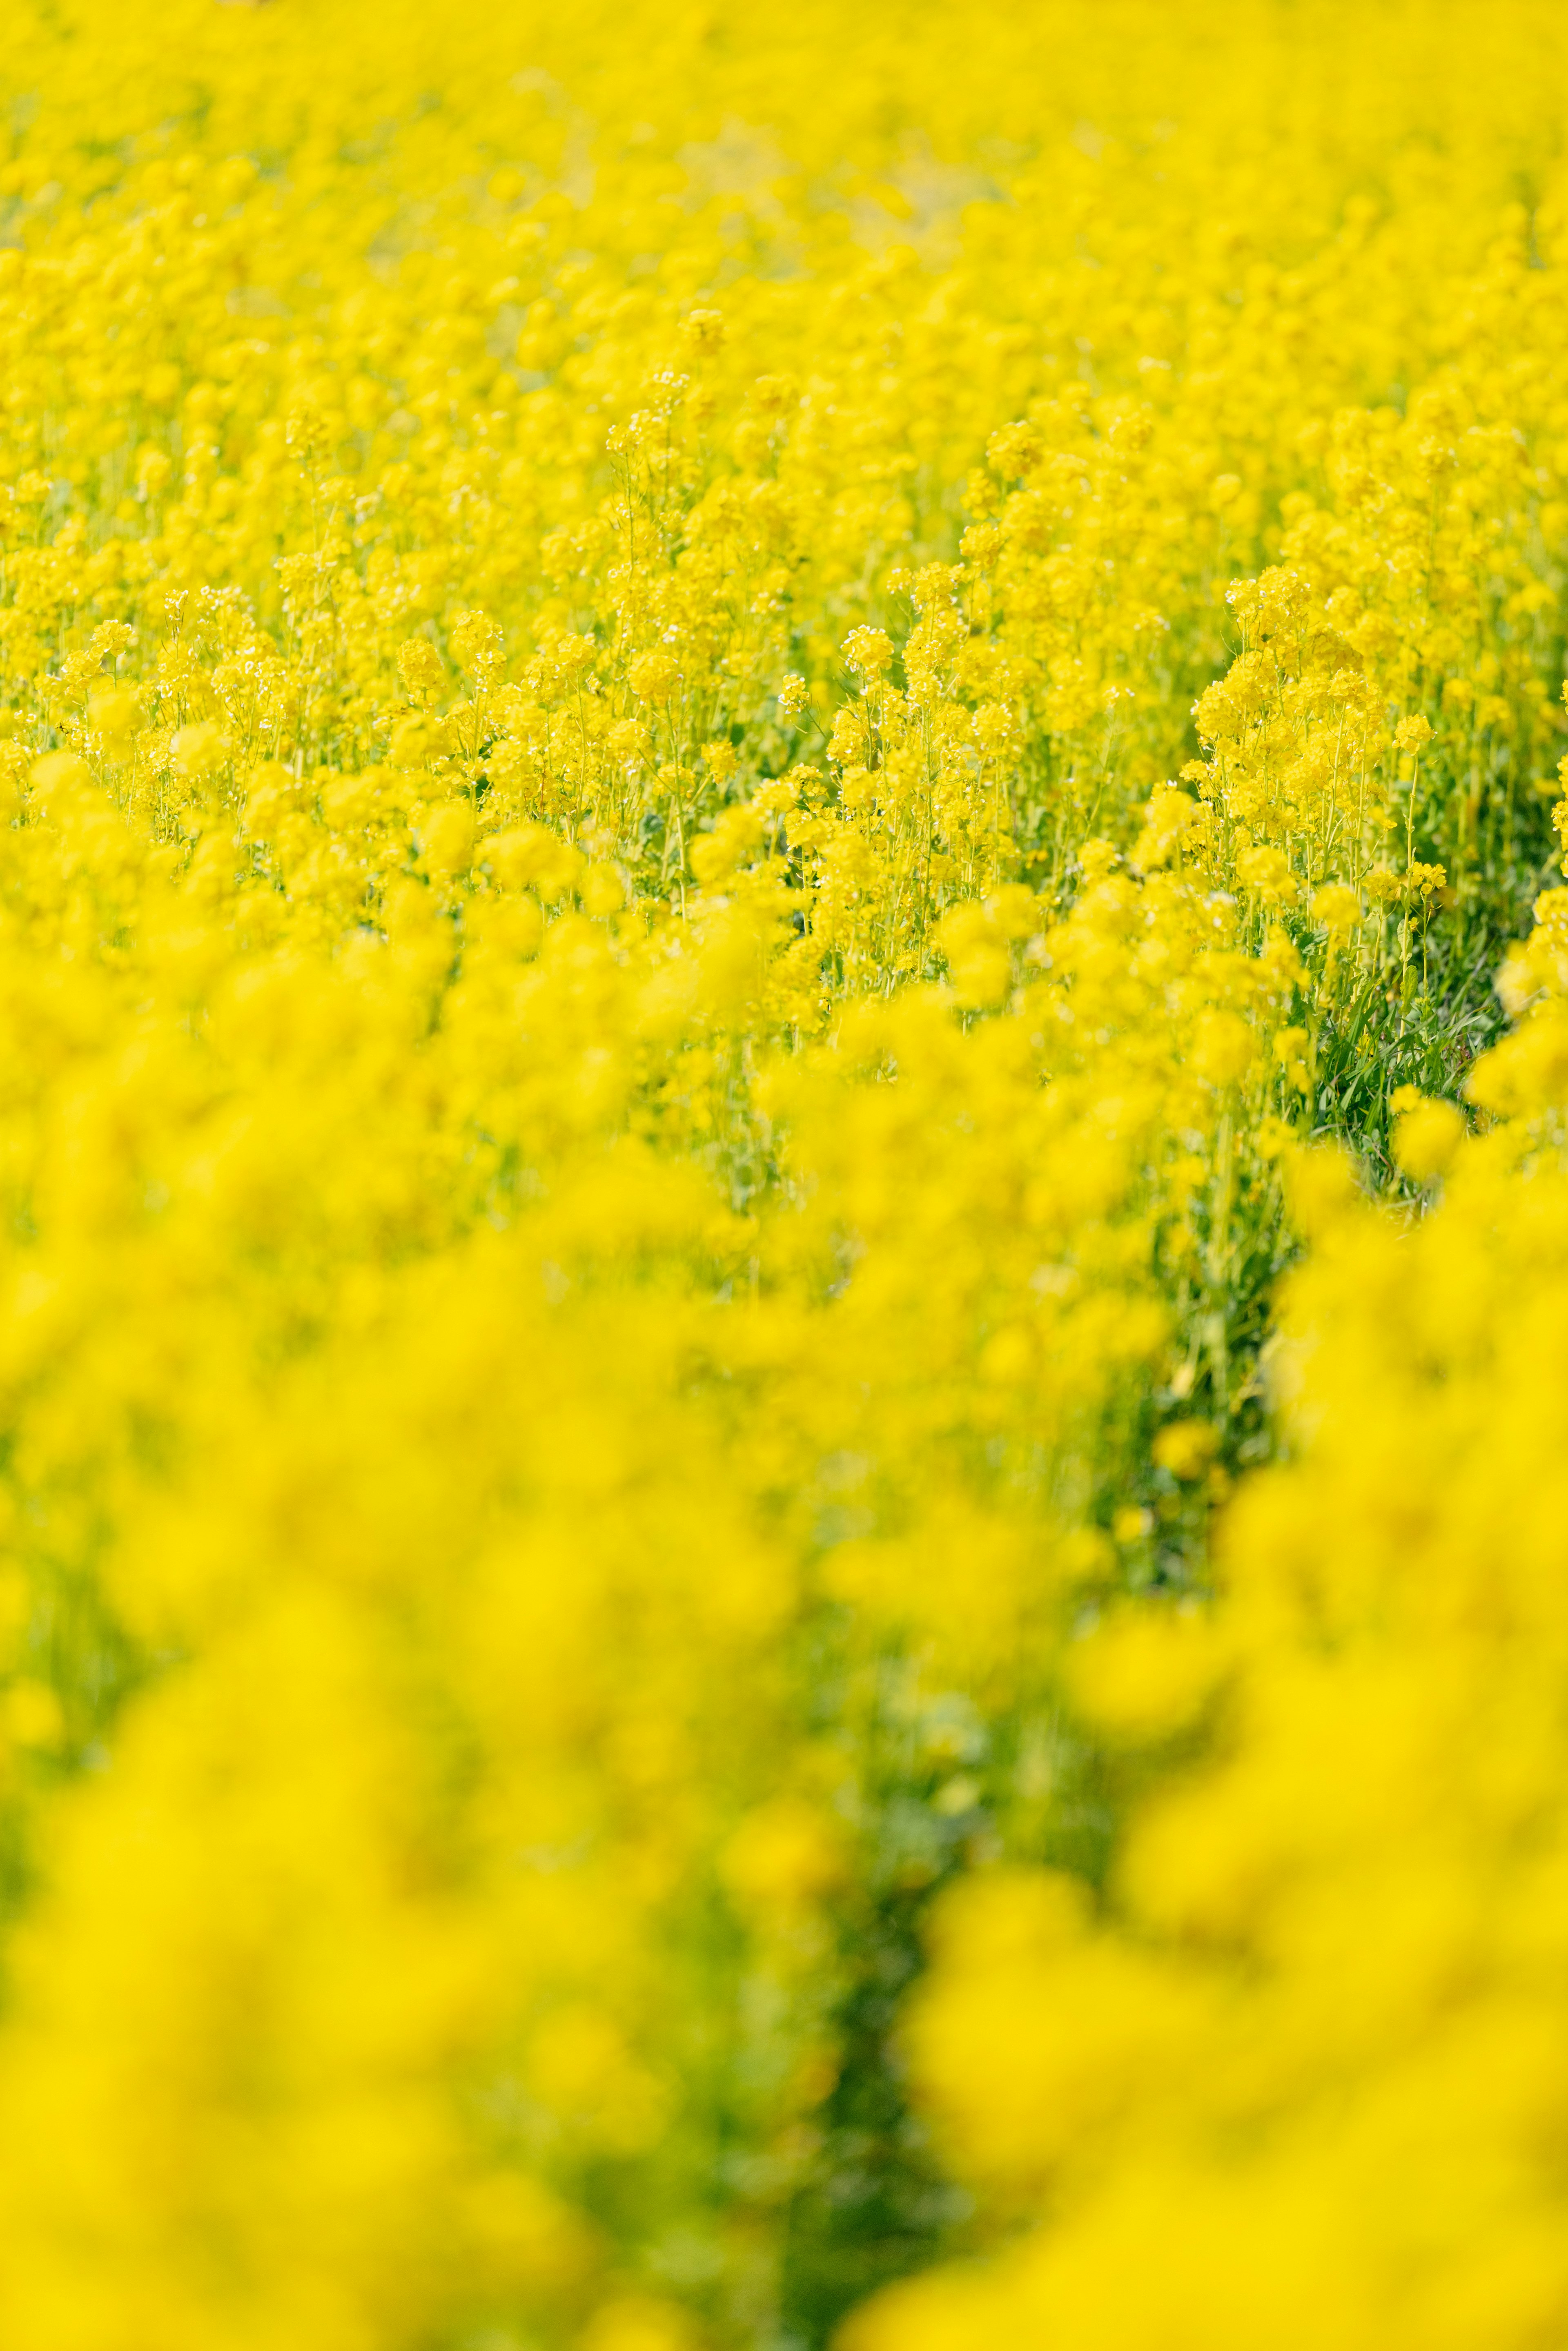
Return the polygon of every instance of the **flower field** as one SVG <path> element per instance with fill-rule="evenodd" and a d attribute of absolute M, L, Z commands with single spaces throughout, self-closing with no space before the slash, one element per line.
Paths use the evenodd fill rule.
<path fill-rule="evenodd" d="M 907 0 L 417 7 L 406 0 L 15 0 L 0 80 L 0 2344 L 38 2351 L 1539 2351 L 1568 2344 L 1568 16 L 1544 0 Z"/>

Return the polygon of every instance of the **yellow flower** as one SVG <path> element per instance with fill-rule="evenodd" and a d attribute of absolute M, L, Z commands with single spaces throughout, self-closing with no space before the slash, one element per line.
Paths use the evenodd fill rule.
<path fill-rule="evenodd" d="M 1399 1102 L 1393 1144 L 1395 1161 L 1406 1174 L 1421 1182 L 1430 1181 L 1445 1174 L 1450 1167 L 1468 1131 L 1463 1114 L 1452 1102 L 1419 1100 Z"/>
<path fill-rule="evenodd" d="M 264 2344 L 731 2351 L 820 2336 L 923 2345 L 1538 2346 L 1563 2331 L 1561 1548 L 1568 892 L 1542 891 L 1520 941 L 1519 881 L 1561 854 L 1541 783 L 1561 759 L 1560 574 L 1568 542 L 1563 23 L 1543 0 L 1384 10 L 1173 8 L 953 10 L 546 13 L 467 6 L 112 7 L 8 11 L 0 169 L 0 2340 L 46 2351 Z M 900 2300 L 868 2305 L 854 2213 L 904 2211 L 914 2143 L 929 2181 Z M 1482 1050 L 1488 973 L 1511 1028 Z"/>
<path fill-rule="evenodd" d="M 1218 1433 L 1210 1424 L 1194 1420 L 1182 1420 L 1170 1423 L 1155 1437 L 1152 1454 L 1156 1463 L 1184 1481 L 1197 1478 L 1213 1459 L 1218 1445 Z"/>

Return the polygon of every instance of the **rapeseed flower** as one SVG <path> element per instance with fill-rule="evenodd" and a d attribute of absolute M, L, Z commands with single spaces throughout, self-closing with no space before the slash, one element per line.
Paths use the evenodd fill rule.
<path fill-rule="evenodd" d="M 172 0 L 158 13 L 22 3 L 8 24 L 0 116 L 0 2332 L 32 2351 L 784 2350 L 845 2342 L 1531 2344 L 1562 2328 L 1556 1528 L 1568 892 L 1551 887 L 1568 536 L 1563 26 L 1543 5 L 1155 6 L 605 13 Z"/>

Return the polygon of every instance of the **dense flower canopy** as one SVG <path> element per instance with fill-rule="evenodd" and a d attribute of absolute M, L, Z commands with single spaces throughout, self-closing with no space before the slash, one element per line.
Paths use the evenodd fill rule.
<path fill-rule="evenodd" d="M 1543 0 L 1060 0 L 684 8 L 16 0 L 0 62 L 0 2337 L 22 2351 L 1535 2351 L 1568 2334 L 1568 892 L 1558 886 L 1568 493 L 1568 18 Z"/>

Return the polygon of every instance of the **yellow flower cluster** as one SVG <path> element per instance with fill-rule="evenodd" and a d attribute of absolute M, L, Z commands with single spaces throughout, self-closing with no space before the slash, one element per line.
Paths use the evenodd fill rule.
<path fill-rule="evenodd" d="M 1559 1340 L 1568 1256 L 1568 892 L 1549 890 L 1568 539 L 1568 183 L 1557 151 L 1568 29 L 1543 0 L 1207 0 L 691 10 L 17 0 L 0 61 L 0 2336 L 30 2351 L 765 2351 L 977 2344 L 1537 2346 L 1563 2331 Z"/>
<path fill-rule="evenodd" d="M 1416 1176 L 1446 1178 L 1442 1205 L 1405 1233 L 1359 1198 L 1344 1165 L 1304 1165 L 1301 1209 L 1315 1249 L 1289 1290 L 1280 1384 L 1298 1460 L 1253 1479 L 1228 1520 L 1219 1604 L 1107 1611 L 1074 1651 L 1071 1698 L 1112 1750 L 1143 1761 L 1142 1789 L 1113 1869 L 1096 1893 L 1063 1870 L 990 1871 L 948 1896 L 908 2044 L 952 2157 L 1000 2217 L 1050 2220 L 992 2267 L 898 2288 L 852 2322 L 847 2342 L 949 2351 L 978 2342 L 1084 2346 L 1536 2345 L 1557 2337 L 1568 2300 L 1560 2147 L 1568 2114 L 1568 1817 L 1563 1810 L 1568 1504 L 1559 1436 L 1568 1289 L 1568 1176 L 1561 1155 L 1568 1074 L 1563 1028 L 1562 890 L 1551 892 L 1529 956 L 1545 990 L 1518 1033 L 1478 1065 L 1471 1096 L 1511 1115 L 1475 1139 L 1453 1105 L 1413 1100 L 1400 1117 L 1396 1149 Z"/>

